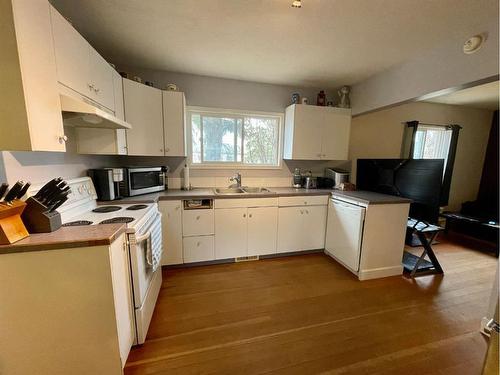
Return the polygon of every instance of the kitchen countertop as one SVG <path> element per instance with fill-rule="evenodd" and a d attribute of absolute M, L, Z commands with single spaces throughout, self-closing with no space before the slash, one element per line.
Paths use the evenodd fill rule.
<path fill-rule="evenodd" d="M 121 234 L 125 232 L 126 224 L 100 224 L 98 225 L 86 226 L 84 231 L 81 226 L 77 227 L 62 227 L 56 231 L 49 233 L 42 233 L 32 234 L 28 237 L 10 245 L 0 245 L 0 255 L 24 252 L 42 251 L 81 247 L 102 246 L 107 246 L 112 244 Z"/>
<path fill-rule="evenodd" d="M 213 188 L 197 188 L 188 191 L 177 189 L 170 189 L 165 191 L 137 196 L 124 198 L 119 201 L 115 201 L 99 202 L 99 204 L 122 203 L 153 203 L 166 200 L 201 199 L 232 199 L 261 198 L 291 196 L 300 196 L 309 195 L 313 196 L 334 194 L 332 195 L 340 198 L 344 197 L 351 200 L 355 200 L 364 204 L 385 204 L 408 203 L 412 201 L 405 198 L 367 191 L 344 191 L 328 189 L 310 189 L 286 187 L 268 187 L 271 193 L 251 194 L 229 195 L 216 195 Z"/>
<path fill-rule="evenodd" d="M 367 205 L 389 204 L 412 203 L 411 199 L 407 199 L 407 198 L 367 191 L 342 191 L 336 190 L 332 192 L 332 196 L 340 199 L 344 198 L 348 200 Z"/>

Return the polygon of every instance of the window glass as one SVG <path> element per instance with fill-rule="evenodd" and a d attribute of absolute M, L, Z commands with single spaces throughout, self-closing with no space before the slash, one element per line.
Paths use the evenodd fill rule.
<path fill-rule="evenodd" d="M 279 166 L 280 127 L 281 116 L 273 116 L 252 115 L 233 113 L 206 113 L 194 111 L 190 111 L 191 133 L 191 162 L 195 164 L 218 165 L 243 164 L 255 166 Z"/>

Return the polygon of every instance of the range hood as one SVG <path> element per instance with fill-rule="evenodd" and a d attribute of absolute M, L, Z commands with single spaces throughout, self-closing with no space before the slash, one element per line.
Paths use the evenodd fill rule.
<path fill-rule="evenodd" d="M 60 93 L 60 98 L 64 125 L 75 127 L 110 129 L 130 129 L 133 127 L 128 123 L 103 110 L 88 102 L 83 98 L 78 98 Z"/>

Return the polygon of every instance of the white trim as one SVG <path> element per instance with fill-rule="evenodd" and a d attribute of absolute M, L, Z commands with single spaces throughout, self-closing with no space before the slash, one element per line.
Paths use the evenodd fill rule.
<path fill-rule="evenodd" d="M 186 130 L 187 152 L 187 160 L 188 164 L 191 169 L 278 169 L 282 169 L 283 160 L 282 156 L 283 150 L 284 118 L 284 113 L 274 112 L 253 111 L 203 107 L 193 106 L 186 106 Z M 278 118 L 279 122 L 278 129 L 278 144 L 277 165 L 253 165 L 240 162 L 231 163 L 225 162 L 199 163 L 192 163 L 192 140 L 191 115 L 194 113 L 202 115 L 206 114 L 211 115 L 221 115 L 225 114 L 237 117 L 273 117 Z M 242 144 L 244 136 L 242 132 Z"/>
<path fill-rule="evenodd" d="M 394 276 L 402 275 L 403 271 L 403 265 L 397 265 L 399 266 L 384 267 L 380 268 L 368 269 L 360 270 L 358 273 L 358 277 L 361 281 L 380 278 Z"/>

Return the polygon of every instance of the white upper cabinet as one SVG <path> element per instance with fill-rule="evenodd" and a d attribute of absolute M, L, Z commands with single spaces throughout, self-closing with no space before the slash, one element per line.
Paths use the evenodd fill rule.
<path fill-rule="evenodd" d="M 350 133 L 351 119 L 351 109 L 346 109 L 308 105 L 294 104 L 286 108 L 284 143 L 284 159 L 309 160 L 346 160 L 348 156 L 348 149 Z"/>
<path fill-rule="evenodd" d="M 185 128 L 184 124 L 185 120 L 185 97 L 183 92 L 171 91 L 162 91 L 163 103 L 163 122 L 164 130 L 165 152 L 165 156 L 186 156 L 185 137 Z"/>
<path fill-rule="evenodd" d="M 69 88 L 91 99 L 109 110 L 114 111 L 113 69 L 78 32 L 55 8 L 51 7 L 51 14 L 54 44 L 56 58 L 57 72 L 57 77 L 60 83 Z"/>
<path fill-rule="evenodd" d="M 2 87 L 0 91 L 0 97 L 2 104 L 0 110 L 0 150 L 47 151 L 65 151 L 65 142 L 57 80 L 51 25 L 49 3 L 45 0 L 9 0 L 0 2 L 0 12 L 2 19 L 0 26 L 0 43 L 2 47 L 0 63 L 0 79 Z"/>
<path fill-rule="evenodd" d="M 123 86 L 125 117 L 125 120 L 132 125 L 132 129 L 127 130 L 127 145 L 128 155 L 153 156 L 164 156 L 162 94 L 161 90 L 131 80 L 123 79 Z"/>
<path fill-rule="evenodd" d="M 90 65 L 90 79 L 92 87 L 91 94 L 92 99 L 106 107 L 114 111 L 115 109 L 115 96 L 113 84 L 113 74 L 115 71 L 111 65 L 93 48 L 89 45 Z"/>

